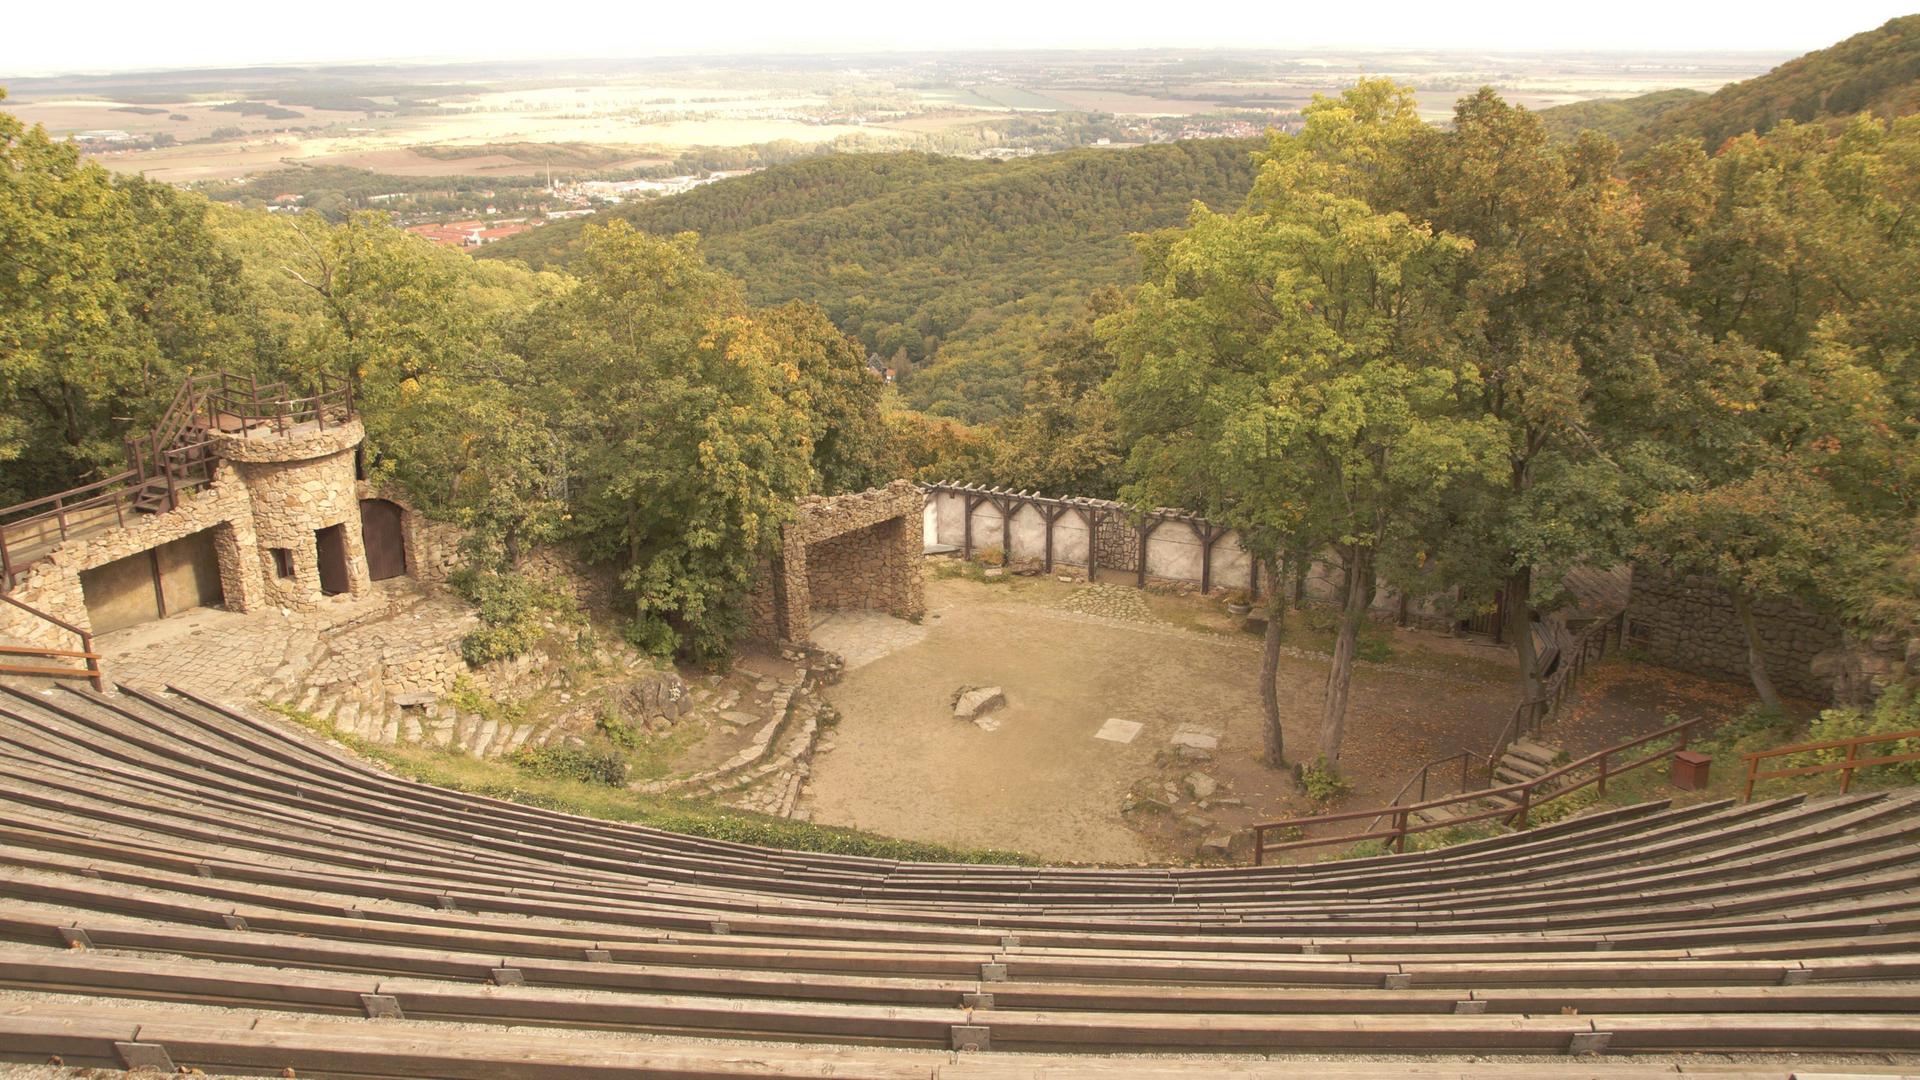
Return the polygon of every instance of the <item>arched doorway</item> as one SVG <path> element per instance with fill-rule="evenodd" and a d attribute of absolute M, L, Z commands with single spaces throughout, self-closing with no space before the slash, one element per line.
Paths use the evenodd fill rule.
<path fill-rule="evenodd" d="M 406 575 L 407 571 L 405 540 L 402 525 L 402 508 L 394 502 L 383 499 L 361 499 L 360 506 L 363 540 L 371 580 L 377 581 Z"/>

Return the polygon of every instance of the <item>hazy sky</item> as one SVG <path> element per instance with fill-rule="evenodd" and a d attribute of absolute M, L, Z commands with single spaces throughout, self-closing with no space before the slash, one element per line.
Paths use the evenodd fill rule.
<path fill-rule="evenodd" d="M 518 58 L 766 51 L 807 52 L 906 49 L 1176 47 L 1225 46 L 1297 48 L 1353 46 L 1504 50 L 1767 51 L 1800 52 L 1829 44 L 1910 10 L 1901 4 L 1854 0 L 1742 5 L 1674 0 L 1617 0 L 1604 4 L 1545 0 L 1445 3 L 1428 0 L 1172 3 L 1163 0 L 1108 0 L 1099 4 L 1028 0 L 970 0 L 944 3 L 807 0 L 572 0 L 566 3 L 419 4 L 405 0 L 332 0 L 319 4 L 221 0 L 166 4 L 145 0 L 18 0 L 0 19 L 0 75 L 326 60 Z"/>

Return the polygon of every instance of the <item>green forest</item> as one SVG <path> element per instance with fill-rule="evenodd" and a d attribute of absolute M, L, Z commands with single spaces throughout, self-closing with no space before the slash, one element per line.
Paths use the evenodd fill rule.
<path fill-rule="evenodd" d="M 1666 111 L 1695 125 L 1634 149 L 1602 131 L 1564 132 L 1486 89 L 1461 100 L 1449 125 L 1420 121 L 1411 90 L 1375 79 L 1311 106 L 1300 135 L 1073 153 L 993 165 L 913 154 L 812 160 L 543 232 L 477 260 L 411 238 L 380 216 L 269 215 L 108 172 L 1 113 L 0 503 L 36 496 L 116 471 L 122 436 L 153 422 L 185 373 L 221 368 L 309 382 L 321 373 L 353 380 L 364 408 L 371 471 L 471 532 L 471 594 L 512 608 L 526 546 L 561 541 L 618 570 L 630 641 L 653 652 L 720 662 L 743 625 L 743 596 L 797 496 L 860 489 L 899 476 L 963 479 L 1192 509 L 1235 529 L 1273 582 L 1331 551 L 1345 583 L 1318 747 L 1284 748 L 1269 694 L 1269 756 L 1338 763 L 1348 683 L 1366 602 L 1381 585 L 1416 594 L 1502 595 L 1520 643 L 1529 611 L 1553 608 L 1566 569 L 1642 560 L 1718 581 L 1745 615 L 1759 599 L 1789 599 L 1874 635 L 1920 629 L 1919 452 L 1920 123 L 1895 85 L 1912 20 L 1901 20 L 1740 87 Z M 1723 138 L 1696 110 L 1731 119 L 1819 84 L 1818 104 Z M 1268 662 L 1285 632 L 1286 589 L 1269 596 Z M 869 352 L 898 360 L 899 396 L 868 371 Z M 1778 708 L 1749 619 L 1757 693 Z"/>
<path fill-rule="evenodd" d="M 1895 18 L 1882 26 L 1795 59 L 1762 76 L 1727 86 L 1710 95 L 1686 91 L 1662 91 L 1621 101 L 1576 103 L 1542 111 L 1542 116 L 1557 133 L 1570 136 L 1588 127 L 1602 131 L 1618 141 L 1629 158 L 1665 140 L 1678 137 L 1696 139 L 1715 150 L 1730 138 L 1749 132 L 1764 133 L 1781 122 L 1811 123 L 1840 121 L 1859 113 L 1898 118 L 1920 110 L 1920 14 Z"/>
<path fill-rule="evenodd" d="M 1091 150 L 1003 162 L 974 161 L 912 153 L 829 157 L 782 166 L 664 200 L 631 204 L 606 213 L 654 235 L 698 232 L 708 261 L 745 281 L 750 299 L 763 304 L 798 299 L 818 304 L 842 328 L 899 371 L 902 394 L 916 409 L 973 423 L 1004 418 L 1018 412 L 1028 359 L 1040 337 L 1067 326 L 1093 287 L 1124 284 L 1136 273 L 1128 235 L 1179 224 L 1195 201 L 1217 206 L 1237 202 L 1253 179 L 1252 142 L 1213 140 L 1118 150 Z M 538 267 L 567 267 L 575 255 L 584 226 L 571 220 L 486 248 L 485 257 L 521 260 Z"/>

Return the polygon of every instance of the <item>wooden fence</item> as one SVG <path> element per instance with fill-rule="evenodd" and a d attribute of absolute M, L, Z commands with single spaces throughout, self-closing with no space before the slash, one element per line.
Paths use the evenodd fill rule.
<path fill-rule="evenodd" d="M 1800 744 L 1744 754 L 1747 767 L 1743 801 L 1750 801 L 1756 784 L 1760 780 L 1820 774 L 1838 771 L 1842 773 L 1840 793 L 1848 793 L 1857 769 L 1920 760 L 1920 753 L 1881 755 L 1862 758 L 1858 755 L 1862 746 L 1920 738 L 1920 730 L 1908 730 L 1892 733 L 1863 735 L 1843 739 Z M 1841 760 L 1810 765 L 1763 771 L 1759 767 L 1762 760 L 1821 751 L 1842 749 L 1846 752 Z"/>
<path fill-rule="evenodd" d="M 1594 784 L 1604 796 L 1609 779 L 1670 757 L 1686 747 L 1690 730 L 1706 718 L 1696 718 L 1603 750 L 1525 782 L 1394 807 L 1346 812 L 1254 825 L 1254 864 L 1261 865 L 1269 852 L 1382 839 L 1396 851 L 1404 851 L 1406 836 L 1486 820 L 1498 820 L 1525 829 L 1531 810 Z M 1372 818 L 1377 822 L 1381 816 L 1391 816 L 1392 826 L 1383 830 L 1369 825 L 1360 832 L 1322 837 L 1305 837 L 1269 844 L 1266 834 L 1279 830 L 1296 830 Z M 1417 812 L 1439 810 L 1484 801 L 1505 802 L 1509 805 L 1423 822 L 1413 820 Z M 1674 745 L 1621 761 L 1630 752 L 1670 736 L 1675 738 Z M 1585 769 L 1595 770 L 1591 776 L 1562 784 L 1564 780 Z"/>

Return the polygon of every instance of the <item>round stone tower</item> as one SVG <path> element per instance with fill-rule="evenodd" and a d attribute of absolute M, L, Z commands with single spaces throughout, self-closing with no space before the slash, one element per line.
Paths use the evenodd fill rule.
<path fill-rule="evenodd" d="M 285 607 L 307 609 L 328 595 L 365 593 L 370 583 L 356 488 L 356 449 L 365 437 L 361 422 L 356 418 L 321 429 L 308 423 L 280 432 L 258 430 L 216 436 L 215 453 L 233 466 L 248 493 L 267 600 Z"/>

